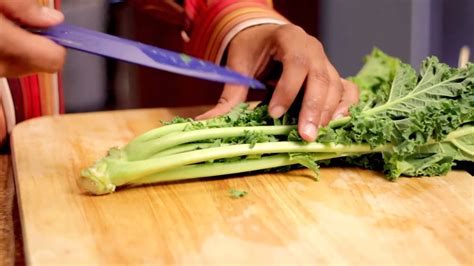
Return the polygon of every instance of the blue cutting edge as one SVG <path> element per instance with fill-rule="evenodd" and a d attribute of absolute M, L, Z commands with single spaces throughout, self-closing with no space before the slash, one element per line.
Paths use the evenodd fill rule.
<path fill-rule="evenodd" d="M 174 52 L 107 34 L 63 23 L 59 25 L 45 29 L 35 29 L 30 31 L 44 36 L 54 41 L 63 46 L 77 50 L 150 67 L 197 78 L 226 83 L 246 85 L 252 88 L 262 89 L 266 88 L 262 83 L 255 79 L 240 74 L 227 68 L 183 54 Z"/>

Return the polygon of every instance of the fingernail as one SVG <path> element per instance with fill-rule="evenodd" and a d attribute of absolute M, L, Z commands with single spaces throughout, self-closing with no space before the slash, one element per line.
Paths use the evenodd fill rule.
<path fill-rule="evenodd" d="M 309 138 L 309 139 L 314 140 L 316 137 L 316 126 L 310 123 L 308 123 L 304 126 L 303 130 L 303 134 Z"/>
<path fill-rule="evenodd" d="M 57 22 L 57 23 L 61 22 L 64 18 L 63 14 L 60 12 L 54 9 L 46 7 L 42 7 L 41 10 L 42 13 L 44 17 L 45 17 L 52 22 Z"/>
<path fill-rule="evenodd" d="M 284 108 L 281 106 L 277 106 L 273 107 L 270 111 L 270 115 L 274 118 L 278 118 L 282 116 L 285 112 L 285 108 Z"/>

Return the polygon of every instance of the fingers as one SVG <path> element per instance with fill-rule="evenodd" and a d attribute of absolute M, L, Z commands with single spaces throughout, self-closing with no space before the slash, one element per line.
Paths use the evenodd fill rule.
<path fill-rule="evenodd" d="M 36 72 L 56 72 L 61 68 L 64 62 L 65 52 L 64 48 L 43 37 L 29 33 L 18 27 L 0 15 L 0 23 L 2 26 L 0 30 L 0 76 L 14 76 L 28 74 Z"/>
<path fill-rule="evenodd" d="M 313 141 L 315 140 L 320 123 L 322 108 L 324 105 L 328 91 L 329 81 L 329 76 L 325 62 L 317 61 L 307 77 L 307 82 L 299 116 L 298 131 L 302 138 L 307 141 Z"/>
<path fill-rule="evenodd" d="M 276 32 L 274 40 L 276 48 L 275 59 L 281 61 L 283 65 L 283 71 L 269 105 L 269 112 L 271 116 L 277 118 L 286 113 L 294 100 L 295 100 L 306 79 L 306 86 L 299 116 L 298 130 L 303 139 L 310 141 L 314 141 L 319 127 L 328 123 L 337 107 L 342 95 L 343 90 L 339 75 L 332 65 L 328 61 L 321 43 L 316 39 L 308 35 L 300 28 L 293 25 L 281 26 Z"/>
<path fill-rule="evenodd" d="M 359 90 L 357 86 L 353 83 L 344 79 L 341 79 L 341 80 L 343 87 L 343 95 L 341 100 L 336 109 L 332 118 L 333 119 L 337 119 L 349 115 L 349 107 L 355 104 L 359 101 Z"/>
<path fill-rule="evenodd" d="M 308 73 L 310 60 L 308 53 L 308 49 L 306 39 L 306 35 L 301 28 L 292 26 L 283 26 L 275 34 L 275 44 L 277 48 L 275 59 L 281 62 L 283 66 L 283 70 L 269 104 L 269 113 L 272 117 L 277 118 L 281 117 L 291 106 L 304 82 Z"/>
<path fill-rule="evenodd" d="M 291 59 L 283 61 L 283 71 L 272 96 L 272 98 L 269 104 L 269 113 L 272 117 L 277 118 L 281 117 L 289 108 L 296 97 L 297 97 L 299 90 L 304 82 L 305 81 L 308 70 L 305 64 L 300 57 L 294 56 L 296 57 L 290 57 Z"/>
<path fill-rule="evenodd" d="M 5 1 L 0 1 L 0 13 L 2 13 L 7 17 L 19 23 L 27 26 L 36 27 L 47 27 L 55 25 L 60 23 L 65 19 L 62 13 L 56 10 L 49 8 L 45 7 L 41 7 L 35 0 L 9 0 Z"/>
<path fill-rule="evenodd" d="M 39 6 L 35 0 L 16 0 L 14 1 L 0 1 L 0 76 L 15 76 L 28 74 L 36 72 L 54 72 L 60 69 L 64 63 L 65 49 L 51 41 L 43 37 L 37 36 L 22 29 L 7 19 L 8 18 L 20 24 L 33 27 L 50 27 L 63 21 L 64 17 L 61 12 L 48 8 Z"/>
<path fill-rule="evenodd" d="M 337 82 L 334 81 L 339 78 L 335 69 L 330 66 L 323 49 L 322 45 L 313 37 L 308 37 L 310 59 L 312 58 L 310 68 L 308 73 L 305 91 L 299 116 L 298 131 L 302 138 L 308 141 L 314 141 L 317 135 L 317 131 L 326 118 L 337 106 L 337 102 L 333 103 L 336 99 L 340 98 L 340 93 L 337 89 Z M 335 87 L 334 91 L 330 90 Z"/>
<path fill-rule="evenodd" d="M 308 35 L 301 28 L 294 25 L 288 25 L 268 27 L 254 27 L 239 34 L 232 42 L 229 49 L 228 66 L 241 73 L 252 76 L 264 69 L 271 58 L 281 62 L 283 66 L 283 70 L 269 104 L 269 114 L 276 119 L 286 113 L 298 95 L 299 91 L 304 87 L 304 94 L 299 115 L 298 132 L 306 141 L 315 141 L 319 128 L 328 124 L 331 119 L 348 114 L 348 108 L 358 101 L 358 88 L 353 84 L 341 79 L 338 73 L 328 60 L 321 44 L 317 39 Z M 205 119 L 227 113 L 236 105 L 246 99 L 247 93 L 247 87 L 232 85 L 226 85 L 218 104 L 211 110 L 197 117 L 197 119 Z"/>
<path fill-rule="evenodd" d="M 341 78 L 334 67 L 331 63 L 327 62 L 326 65 L 328 70 L 329 76 L 329 85 L 327 95 L 322 110 L 320 122 L 319 126 L 326 126 L 331 119 L 337 107 L 341 100 L 343 92 L 343 86 L 341 82 Z"/>

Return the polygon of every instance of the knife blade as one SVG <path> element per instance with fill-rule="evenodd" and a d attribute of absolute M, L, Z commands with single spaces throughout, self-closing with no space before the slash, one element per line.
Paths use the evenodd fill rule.
<path fill-rule="evenodd" d="M 64 23 L 56 26 L 44 29 L 28 29 L 32 32 L 46 37 L 65 47 L 93 54 L 112 58 L 120 60 L 187 76 L 213 81 L 232 84 L 239 84 L 247 86 L 257 89 L 265 89 L 264 85 L 254 78 L 248 77 L 224 67 L 194 57 L 145 44 L 111 35 Z"/>

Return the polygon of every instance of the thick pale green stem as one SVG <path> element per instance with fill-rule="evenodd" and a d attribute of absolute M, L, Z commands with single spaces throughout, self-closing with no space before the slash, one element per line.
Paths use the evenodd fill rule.
<path fill-rule="evenodd" d="M 178 123 L 180 124 L 176 124 L 168 125 L 164 126 L 153 129 L 146 132 L 132 140 L 127 146 L 131 146 L 138 143 L 141 143 L 156 139 L 168 134 L 175 132 L 179 132 L 184 130 L 190 123 Z"/>
<path fill-rule="evenodd" d="M 127 145 L 124 149 L 127 155 L 128 161 L 135 161 L 147 159 L 157 153 L 166 149 L 186 143 L 196 142 L 208 139 L 236 137 L 245 135 L 247 131 L 260 132 L 267 135 L 287 135 L 292 130 L 296 128 L 295 126 L 256 126 L 254 127 L 240 127 L 218 128 L 214 128 L 181 132 L 170 133 L 150 142 L 137 143 L 133 145 Z"/>
<path fill-rule="evenodd" d="M 231 145 L 232 144 L 222 143 L 217 146 L 213 143 L 191 143 L 189 144 L 184 144 L 161 151 L 157 153 L 150 157 L 150 159 L 152 158 L 156 158 L 169 155 L 175 154 L 197 150 L 205 149 L 213 147 L 223 147 Z"/>
<path fill-rule="evenodd" d="M 369 145 L 341 145 L 314 143 L 278 142 L 274 143 L 258 143 L 253 146 L 249 144 L 232 145 L 227 147 L 219 147 L 187 152 L 138 161 L 127 161 L 122 158 L 112 157 L 105 157 L 100 160 L 93 166 L 82 171 L 79 181 L 79 186 L 91 193 L 100 195 L 110 193 L 114 191 L 116 186 L 128 184 L 132 184 L 144 177 L 187 165 L 205 162 L 212 160 L 242 156 L 246 155 L 265 154 L 271 154 L 299 152 L 306 153 L 334 153 L 337 155 L 345 154 L 348 150 L 352 153 L 359 153 L 383 151 L 392 148 L 389 145 L 371 149 Z M 261 160 L 255 160 L 256 163 Z"/>
<path fill-rule="evenodd" d="M 279 154 L 277 155 L 266 156 L 259 159 L 244 159 L 233 162 L 212 163 L 206 164 L 188 165 L 179 168 L 161 172 L 147 176 L 134 181 L 133 185 L 151 184 L 152 183 L 172 181 L 198 178 L 218 176 L 248 172 L 298 164 L 297 160 L 291 160 L 288 154 Z M 324 153 L 312 155 L 314 161 L 330 159 L 347 155 L 349 154 Z"/>
<path fill-rule="evenodd" d="M 312 153 L 324 152 L 325 153 L 344 153 L 348 151 L 353 153 L 374 152 L 388 150 L 392 146 L 381 146 L 373 149 L 368 145 L 338 145 L 332 144 L 310 143 L 305 144 L 292 142 L 278 142 L 276 143 L 261 143 L 257 144 L 253 147 L 249 144 L 234 145 L 227 147 L 219 147 L 193 151 L 150 159 L 137 161 L 132 161 L 112 160 L 106 161 L 107 165 L 107 180 L 117 186 L 132 183 L 139 178 L 159 172 L 179 167 L 190 164 L 199 163 L 213 160 L 247 155 L 287 153 L 293 152 Z"/>
<path fill-rule="evenodd" d="M 351 119 L 351 117 L 347 116 L 349 117 L 345 117 L 334 120 L 333 120 L 327 125 L 331 128 L 338 128 L 348 123 Z"/>

